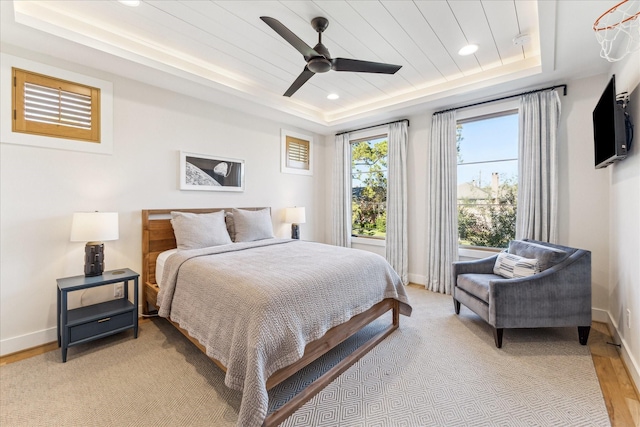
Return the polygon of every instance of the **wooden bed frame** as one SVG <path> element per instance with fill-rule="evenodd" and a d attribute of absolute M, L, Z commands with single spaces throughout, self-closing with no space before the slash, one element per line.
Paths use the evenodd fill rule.
<path fill-rule="evenodd" d="M 267 381 L 267 389 L 271 389 L 320 357 L 385 313 L 392 309 L 392 320 L 390 324 L 366 342 L 278 409 L 267 416 L 263 424 L 267 427 L 276 426 L 281 423 L 391 333 L 399 327 L 400 304 L 397 300 L 389 298 L 378 303 L 365 312 L 353 317 L 348 321 L 331 329 L 321 338 L 308 344 L 301 359 L 289 366 L 276 371 Z M 142 295 L 143 313 L 148 315 L 150 306 L 157 307 L 157 296 L 159 290 L 155 278 L 156 259 L 161 252 L 176 248 L 176 241 L 170 221 L 170 213 L 174 211 L 198 213 L 212 213 L 231 208 L 213 208 L 211 209 L 160 209 L 142 210 L 142 261 L 143 265 L 142 278 L 143 290 Z M 177 329 L 206 354 L 205 347 L 175 323 L 169 320 Z M 226 367 L 220 362 L 211 358 L 214 363 L 226 372 Z M 263 208 L 241 208 L 249 210 L 257 210 Z"/>

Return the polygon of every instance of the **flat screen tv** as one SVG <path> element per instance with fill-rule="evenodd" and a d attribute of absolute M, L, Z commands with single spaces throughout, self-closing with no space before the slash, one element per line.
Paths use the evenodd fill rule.
<path fill-rule="evenodd" d="M 593 112 L 594 143 L 595 153 L 595 168 L 604 168 L 617 161 L 624 159 L 627 155 L 627 135 L 625 121 L 625 114 L 623 103 L 618 101 L 616 96 L 615 81 L 615 75 L 613 75 L 598 102 Z"/>

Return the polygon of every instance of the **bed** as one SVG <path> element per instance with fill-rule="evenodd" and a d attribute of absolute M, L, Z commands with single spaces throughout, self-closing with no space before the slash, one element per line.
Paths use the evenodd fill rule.
<path fill-rule="evenodd" d="M 384 259 L 371 253 L 310 242 L 273 238 L 270 212 L 267 208 L 217 209 L 155 209 L 142 211 L 143 287 L 143 314 L 155 308 L 226 373 L 225 385 L 243 392 L 238 418 L 238 426 L 277 426 L 398 327 L 400 314 L 410 315 L 411 308 L 400 279 Z M 387 326 L 277 410 L 267 415 L 268 397 L 267 392 L 390 310 L 392 319 Z M 195 224 L 206 219 L 213 240 L 203 242 Z M 227 232 L 220 231 L 221 217 Z M 185 232 L 184 224 L 189 224 L 191 234 Z"/>

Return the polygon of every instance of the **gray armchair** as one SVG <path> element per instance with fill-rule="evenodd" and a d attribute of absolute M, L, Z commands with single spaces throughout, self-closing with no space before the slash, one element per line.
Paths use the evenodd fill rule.
<path fill-rule="evenodd" d="M 526 239 L 510 242 L 508 253 L 531 259 L 537 259 L 542 271 L 527 277 L 509 279 L 494 273 L 494 266 L 499 255 L 475 261 L 453 263 L 453 301 L 456 314 L 460 314 L 460 305 L 463 304 L 482 318 L 494 328 L 494 338 L 497 348 L 502 347 L 503 328 L 525 328 L 578 326 L 579 343 L 586 345 L 590 331 L 591 319 L 591 255 L 589 251 Z"/>

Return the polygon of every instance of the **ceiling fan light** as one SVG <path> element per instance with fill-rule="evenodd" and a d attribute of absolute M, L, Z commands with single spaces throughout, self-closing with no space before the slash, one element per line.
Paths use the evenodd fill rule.
<path fill-rule="evenodd" d="M 309 70 L 315 73 L 323 73 L 328 72 L 331 68 L 331 62 L 323 57 L 317 57 L 309 60 L 307 66 Z"/>
<path fill-rule="evenodd" d="M 458 52 L 459 55 L 464 56 L 470 55 L 474 53 L 478 50 L 478 45 L 473 44 L 469 44 L 461 48 Z"/>
<path fill-rule="evenodd" d="M 327 95 L 327 99 L 331 100 L 335 100 L 339 99 L 339 95 L 335 93 L 331 93 Z"/>

